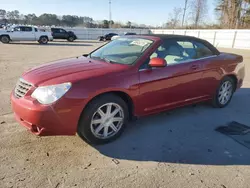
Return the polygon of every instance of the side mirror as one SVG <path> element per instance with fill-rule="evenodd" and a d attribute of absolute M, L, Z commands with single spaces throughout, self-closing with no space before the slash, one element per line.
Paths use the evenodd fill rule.
<path fill-rule="evenodd" d="M 153 58 L 150 60 L 149 65 L 151 67 L 165 67 L 167 64 L 166 60 L 162 58 L 158 58 L 157 57 Z"/>
<path fill-rule="evenodd" d="M 86 57 L 90 54 L 83 54 L 84 57 Z"/>

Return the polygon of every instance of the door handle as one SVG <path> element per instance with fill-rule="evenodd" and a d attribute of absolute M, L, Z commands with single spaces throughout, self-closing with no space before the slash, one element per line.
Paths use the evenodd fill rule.
<path fill-rule="evenodd" d="M 199 65 L 192 65 L 190 68 L 190 69 L 195 70 L 199 69 Z"/>

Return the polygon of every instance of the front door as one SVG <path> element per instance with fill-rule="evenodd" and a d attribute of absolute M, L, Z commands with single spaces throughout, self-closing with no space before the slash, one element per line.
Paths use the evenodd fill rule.
<path fill-rule="evenodd" d="M 68 37 L 68 33 L 63 29 L 59 29 L 58 38 L 61 39 L 67 39 Z"/>
<path fill-rule="evenodd" d="M 11 35 L 12 40 L 14 41 L 18 40 L 22 40 L 22 32 L 20 27 L 16 27 L 10 32 L 12 32 Z"/>
<path fill-rule="evenodd" d="M 200 99 L 203 97 L 200 92 L 202 87 L 202 69 L 199 61 L 194 59 L 194 55 L 192 51 L 192 42 L 185 42 L 185 44 L 189 46 L 184 49 L 182 41 L 171 41 L 167 40 L 150 56 L 147 62 L 141 67 L 139 71 L 140 87 L 140 92 L 139 103 L 141 107 L 141 114 L 148 114 L 163 110 L 168 109 L 175 107 L 184 105 Z M 164 58 L 167 62 L 167 66 L 163 68 L 148 68 L 147 64 L 152 57 L 157 57 Z"/>

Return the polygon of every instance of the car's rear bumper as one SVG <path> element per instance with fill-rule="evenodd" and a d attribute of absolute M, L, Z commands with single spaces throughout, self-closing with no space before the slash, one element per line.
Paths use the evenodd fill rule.
<path fill-rule="evenodd" d="M 30 97 L 26 97 L 18 99 L 11 93 L 11 101 L 12 109 L 14 113 L 16 120 L 34 134 L 39 136 L 60 135 L 75 135 L 76 133 L 79 117 L 81 113 L 81 108 L 72 108 L 71 110 L 69 105 L 67 108 L 59 108 L 55 105 L 41 105 L 35 100 Z"/>

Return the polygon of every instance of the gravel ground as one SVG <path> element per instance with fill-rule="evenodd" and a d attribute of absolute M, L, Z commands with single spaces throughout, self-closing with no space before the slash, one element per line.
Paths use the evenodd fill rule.
<path fill-rule="evenodd" d="M 51 137 L 37 137 L 31 134 L 24 128 L 15 122 L 10 107 L 9 96 L 11 91 L 22 72 L 33 66 L 58 59 L 77 56 L 88 52 L 102 44 L 95 41 L 78 41 L 71 43 L 60 41 L 41 46 L 36 43 L 19 43 L 4 45 L 0 43 L 0 93 L 1 97 L 0 104 L 0 188 L 10 187 L 47 188 L 78 187 L 108 187 L 127 188 L 136 187 L 151 188 L 155 187 L 180 188 L 188 187 L 193 188 L 209 187 L 214 188 L 243 188 L 250 187 L 250 159 L 250 150 L 227 137 L 213 130 L 218 126 L 223 125 L 230 121 L 236 121 L 250 125 L 250 67 L 248 63 L 250 59 L 250 51 L 244 50 L 220 49 L 224 51 L 242 54 L 246 63 L 246 78 L 243 88 L 236 93 L 230 105 L 224 109 L 214 109 L 208 105 L 198 105 L 194 107 L 188 107 L 143 118 L 129 124 L 124 134 L 116 141 L 104 146 L 93 147 L 88 145 L 77 136 Z"/>

